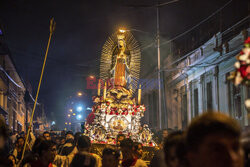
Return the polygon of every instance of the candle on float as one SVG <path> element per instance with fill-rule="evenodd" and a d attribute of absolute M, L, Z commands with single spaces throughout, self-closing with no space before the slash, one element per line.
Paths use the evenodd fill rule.
<path fill-rule="evenodd" d="M 105 82 L 103 94 L 103 98 L 104 102 L 106 99 L 106 91 L 107 87 L 106 82 Z"/>
<path fill-rule="evenodd" d="M 139 85 L 138 94 L 138 103 L 140 106 L 141 102 L 141 85 Z"/>
<path fill-rule="evenodd" d="M 100 82 L 100 78 L 98 81 L 98 90 L 97 95 L 100 96 L 100 86 L 101 88 Z"/>

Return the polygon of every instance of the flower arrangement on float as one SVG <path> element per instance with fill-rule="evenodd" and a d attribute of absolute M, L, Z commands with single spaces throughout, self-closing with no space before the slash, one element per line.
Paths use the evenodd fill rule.
<path fill-rule="evenodd" d="M 243 84 L 247 86 L 250 86 L 250 37 L 248 37 L 246 41 L 244 43 L 244 47 L 240 53 L 236 56 L 236 60 L 237 60 L 234 65 L 236 69 L 234 70 L 236 71 L 231 72 L 229 77 L 228 78 L 228 79 L 233 81 L 236 86 L 240 85 L 238 84 Z"/>
<path fill-rule="evenodd" d="M 235 71 L 231 72 L 229 77 L 226 79 L 233 81 L 236 87 L 237 86 L 241 84 L 245 85 L 249 87 L 250 85 L 250 37 L 248 37 L 246 41 L 245 39 L 244 46 L 244 47 L 241 51 L 236 57 L 236 61 L 234 65 L 235 67 Z M 245 105 L 248 110 L 250 111 L 250 99 L 246 99 L 245 101 Z"/>
<path fill-rule="evenodd" d="M 143 116 L 145 111 L 146 111 L 146 107 L 143 105 L 134 105 L 128 104 L 124 106 L 124 104 L 122 107 L 116 106 L 118 107 L 111 107 L 109 102 L 100 102 L 99 100 L 99 102 L 95 104 L 92 108 L 92 112 L 98 113 L 102 111 L 109 115 L 134 115 L 139 112 L 141 115 L 142 116 Z M 95 98 L 99 98 L 95 96 L 94 100 L 95 101 L 97 101 Z"/>

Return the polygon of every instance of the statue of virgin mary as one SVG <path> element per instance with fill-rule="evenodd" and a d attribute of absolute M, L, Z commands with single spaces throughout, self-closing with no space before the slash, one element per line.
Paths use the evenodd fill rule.
<path fill-rule="evenodd" d="M 111 71 L 111 74 L 114 82 L 114 86 L 117 87 L 125 87 L 130 84 L 131 77 L 130 77 L 128 61 L 128 56 L 125 52 L 126 48 L 126 43 L 124 39 L 125 37 L 123 33 L 119 33 L 117 34 L 118 44 L 118 52 L 116 56 L 115 54 L 115 64 Z"/>

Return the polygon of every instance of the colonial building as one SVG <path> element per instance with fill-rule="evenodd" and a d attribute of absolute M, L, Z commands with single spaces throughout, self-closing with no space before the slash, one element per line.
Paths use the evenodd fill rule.
<path fill-rule="evenodd" d="M 200 31 L 191 32 L 184 38 L 177 43 L 172 42 L 172 48 L 170 53 L 161 52 L 161 55 L 167 55 L 162 64 L 161 70 L 162 82 L 161 90 L 162 94 L 162 108 L 161 117 L 159 116 L 157 74 L 157 69 L 153 70 L 147 77 L 146 81 L 143 85 L 143 102 L 146 106 L 147 111 L 145 113 L 144 122 L 154 129 L 166 128 L 177 129 L 184 129 L 192 119 L 206 111 L 211 110 L 222 112 L 234 117 L 243 126 L 247 126 L 250 124 L 246 108 L 244 104 L 245 100 L 250 97 L 250 90 L 244 86 L 235 87 L 233 83 L 227 80 L 229 73 L 234 70 L 235 56 L 240 52 L 243 47 L 244 41 L 249 35 L 249 26 L 248 17 L 246 17 L 234 25 L 226 28 L 222 33 L 218 32 L 217 28 L 203 26 Z"/>
<path fill-rule="evenodd" d="M 181 60 L 171 65 L 171 68 L 175 68 L 175 72 L 170 73 L 166 73 L 165 78 L 166 78 L 165 87 L 167 112 L 166 110 L 168 121 L 166 127 L 171 128 L 177 127 L 179 129 L 185 128 L 192 119 L 206 111 L 211 110 L 222 112 L 227 114 L 238 120 L 242 126 L 248 126 L 250 122 L 247 116 L 247 111 L 243 101 L 250 97 L 250 89 L 242 85 L 236 87 L 233 83 L 227 80 L 229 73 L 234 70 L 235 56 L 241 51 L 243 44 L 249 33 L 250 29 L 249 29 L 244 29 L 238 34 L 229 37 L 223 33 L 218 33 L 197 49 L 186 55 Z M 166 64 L 165 68 L 169 68 L 170 64 Z"/>
<path fill-rule="evenodd" d="M 0 114 L 1 118 L 5 119 L 6 122 L 9 126 L 12 131 L 16 131 L 20 132 L 22 131 L 26 131 L 28 127 L 34 102 L 34 100 L 30 92 L 32 92 L 31 85 L 25 83 L 18 72 L 13 59 L 12 60 L 11 54 L 4 40 L 3 33 L 0 24 Z M 41 116 L 45 120 L 46 118 L 43 105 L 39 104 L 36 111 L 41 112 L 35 116 L 34 120 L 40 120 Z M 48 122 L 43 123 L 45 124 Z"/>
<path fill-rule="evenodd" d="M 6 49 L 5 47 L 2 47 L 3 50 L 1 50 L 0 55 L 0 77 L 1 75 L 0 82 L 0 102 L 1 110 L 5 112 L 2 114 L 11 128 L 13 130 L 20 131 L 24 131 L 25 125 L 25 118 L 26 108 L 24 98 L 25 92 L 25 88 L 24 83 L 21 78 L 17 71 L 12 59 L 9 53 Z"/>

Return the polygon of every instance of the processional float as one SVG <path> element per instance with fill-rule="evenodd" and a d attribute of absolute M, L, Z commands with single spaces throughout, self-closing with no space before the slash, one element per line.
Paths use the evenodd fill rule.
<path fill-rule="evenodd" d="M 131 32 L 124 30 L 120 30 L 107 39 L 103 47 L 100 63 L 100 79 L 98 83 L 98 87 L 97 96 L 92 97 L 94 104 L 92 108 L 92 112 L 88 117 L 85 126 L 85 135 L 88 135 L 94 143 L 104 143 L 115 144 L 115 139 L 118 134 L 123 134 L 135 141 L 143 143 L 146 146 L 154 146 L 155 144 L 152 138 L 152 133 L 147 125 L 141 125 L 141 119 L 144 115 L 146 108 L 141 102 L 141 87 L 139 84 L 140 65 L 141 59 L 141 54 L 138 42 L 135 39 Z M 101 89 L 104 92 L 101 94 Z"/>

